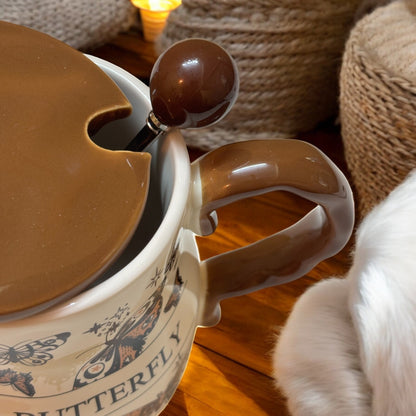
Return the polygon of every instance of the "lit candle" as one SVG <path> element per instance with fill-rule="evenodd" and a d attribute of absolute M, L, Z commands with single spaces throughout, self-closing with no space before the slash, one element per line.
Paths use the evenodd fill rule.
<path fill-rule="evenodd" d="M 166 24 L 166 21 L 170 12 L 181 4 L 181 0 L 131 0 L 132 4 L 137 7 L 140 11 L 143 28 L 144 39 L 150 42 L 154 42 L 156 39 L 162 32 Z"/>

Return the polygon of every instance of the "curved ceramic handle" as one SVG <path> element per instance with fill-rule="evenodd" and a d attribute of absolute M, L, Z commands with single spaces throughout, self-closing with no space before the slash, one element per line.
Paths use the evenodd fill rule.
<path fill-rule="evenodd" d="M 202 272 L 206 274 L 207 292 L 204 316 L 200 325 L 212 325 L 218 322 L 220 315 L 219 301 L 227 297 L 240 295 L 269 286 L 280 284 L 293 280 L 305 274 L 321 261 L 335 254 L 342 249 L 351 236 L 354 223 L 354 204 L 350 186 L 341 171 L 320 151 L 310 144 L 296 140 L 255 140 L 225 145 L 203 156 L 192 164 L 193 188 L 191 192 L 192 203 L 190 228 L 200 235 L 206 235 L 214 231 L 216 223 L 215 209 L 239 199 L 275 190 L 289 191 L 317 204 L 317 206 L 295 224 L 275 234 L 242 248 L 207 259 L 201 263 Z"/>

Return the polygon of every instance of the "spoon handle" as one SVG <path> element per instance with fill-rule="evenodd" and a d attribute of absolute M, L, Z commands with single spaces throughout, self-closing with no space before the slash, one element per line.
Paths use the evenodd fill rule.
<path fill-rule="evenodd" d="M 138 152 L 142 152 L 148 144 L 152 142 L 157 136 L 157 134 L 149 128 L 146 124 L 132 140 L 128 145 L 126 148 L 126 150 Z"/>
<path fill-rule="evenodd" d="M 166 126 L 162 125 L 159 121 L 154 115 L 153 111 L 151 111 L 146 121 L 146 124 L 129 143 L 126 148 L 126 150 L 140 152 L 144 150 L 161 132 L 166 130 Z"/>

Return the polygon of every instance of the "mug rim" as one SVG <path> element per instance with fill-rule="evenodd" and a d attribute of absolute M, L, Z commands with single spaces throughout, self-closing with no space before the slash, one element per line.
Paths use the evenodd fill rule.
<path fill-rule="evenodd" d="M 155 263 L 178 226 L 184 213 L 189 191 L 190 177 L 190 161 L 185 142 L 179 130 L 173 129 L 157 140 L 164 140 L 165 152 L 170 152 L 174 175 L 171 196 L 162 220 L 155 233 L 141 251 L 127 264 L 115 273 L 95 286 L 86 289 L 80 293 L 65 300 L 49 308 L 29 316 L 4 323 L 14 325 L 21 323 L 30 323 L 50 321 L 54 319 L 67 317 L 94 307 L 108 300 L 134 282 L 139 276 L 144 274 L 151 265 Z M 139 94 L 146 103 L 150 112 L 151 107 L 150 102 L 149 88 L 140 80 L 122 68 L 101 58 L 90 55 L 84 55 L 103 70 L 117 84 L 111 75 L 122 78 Z"/>

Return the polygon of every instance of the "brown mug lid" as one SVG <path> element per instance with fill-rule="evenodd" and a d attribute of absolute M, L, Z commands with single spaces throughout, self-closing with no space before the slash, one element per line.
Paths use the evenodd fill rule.
<path fill-rule="evenodd" d="M 90 140 L 88 130 L 95 130 L 108 121 L 129 115 L 131 108 L 129 102 L 112 80 L 84 55 L 63 43 L 37 31 L 0 21 L 0 230 L 0 317 L 48 305 L 83 288 L 113 260 L 125 245 L 139 220 L 147 196 L 150 154 L 107 150 L 99 147 Z"/>

